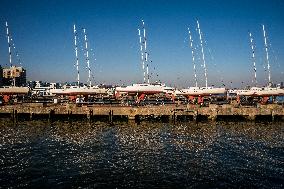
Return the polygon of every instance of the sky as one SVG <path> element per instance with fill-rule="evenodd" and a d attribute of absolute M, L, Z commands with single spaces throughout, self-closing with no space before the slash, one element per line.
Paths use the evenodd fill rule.
<path fill-rule="evenodd" d="M 73 24 L 76 24 L 78 30 L 80 82 L 87 83 L 87 76 L 86 61 L 84 56 L 82 28 L 86 28 L 89 44 L 90 60 L 94 84 L 129 84 L 143 81 L 143 72 L 141 64 L 139 40 L 137 29 L 141 26 L 141 19 L 145 21 L 147 42 L 150 62 L 149 67 L 152 82 L 160 81 L 174 87 L 188 87 L 194 85 L 194 75 L 192 57 L 187 27 L 191 29 L 195 51 L 198 83 L 200 87 L 205 85 L 204 72 L 202 65 L 201 50 L 196 21 L 198 18 L 204 41 L 204 51 L 208 74 L 208 84 L 216 86 L 237 87 L 243 87 L 247 85 L 253 85 L 253 67 L 252 52 L 248 32 L 252 33 L 254 39 L 258 85 L 265 85 L 268 81 L 267 63 L 265 57 L 265 49 L 262 28 L 263 23 L 267 31 L 268 41 L 269 59 L 271 66 L 272 82 L 278 83 L 284 80 L 284 0 L 278 0 L 189 0 L 157 0 L 153 1 L 121 0 L 92 0 L 88 1 L 60 0 L 0 0 L 0 66 L 5 67 L 9 66 L 9 55 L 5 24 L 6 20 L 16 49 L 12 51 L 12 65 L 22 65 L 27 71 L 27 80 L 38 80 L 50 82 L 69 82 L 76 81 L 76 76 Z M 17 50 L 19 54 L 20 62 L 15 54 Z"/>

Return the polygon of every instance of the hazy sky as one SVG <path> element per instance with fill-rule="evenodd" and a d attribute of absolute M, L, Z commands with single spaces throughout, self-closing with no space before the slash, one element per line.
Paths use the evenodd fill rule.
<path fill-rule="evenodd" d="M 201 65 L 199 40 L 196 29 L 196 19 L 198 19 L 206 42 L 204 46 L 206 60 L 208 68 L 208 81 L 210 85 L 220 86 L 223 82 L 228 86 L 243 86 L 252 82 L 253 76 L 253 70 L 248 32 L 251 31 L 255 40 L 256 48 L 257 80 L 262 84 L 267 83 L 267 75 L 262 28 L 261 23 L 266 26 L 268 38 L 272 78 L 274 82 L 284 81 L 284 0 L 231 0 L 185 1 L 171 0 L 140 1 L 132 0 L 103 1 L 41 0 L 0 0 L 0 64 L 4 67 L 9 65 L 8 47 L 6 35 L 5 21 L 8 21 L 10 31 L 23 66 L 27 69 L 27 80 L 55 81 L 62 82 L 76 80 L 75 57 L 74 47 L 73 24 L 75 23 L 79 31 L 80 64 L 81 82 L 87 82 L 87 76 L 86 63 L 82 52 L 83 45 L 81 27 L 86 28 L 91 48 L 91 65 L 96 83 L 126 84 L 143 81 L 143 74 L 140 59 L 138 31 L 137 30 L 143 18 L 146 27 L 148 47 L 152 62 L 149 66 L 153 81 L 160 80 L 171 86 L 186 87 L 194 85 L 193 68 L 187 28 L 192 30 L 197 62 L 197 74 L 200 85 L 204 85 L 204 73 Z M 13 52 L 13 64 L 18 64 L 15 52 Z"/>

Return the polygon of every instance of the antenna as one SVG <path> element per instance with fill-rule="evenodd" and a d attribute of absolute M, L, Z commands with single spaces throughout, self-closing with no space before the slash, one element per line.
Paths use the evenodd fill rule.
<path fill-rule="evenodd" d="M 77 38 L 77 33 L 75 23 L 74 26 L 74 41 L 75 49 L 76 63 L 77 77 L 77 82 L 79 88 L 80 85 L 80 81 L 79 68 L 79 64 L 78 53 Z"/>
<path fill-rule="evenodd" d="M 262 24 L 264 39 L 265 46 L 266 56 L 267 63 L 268 73 L 268 77 L 269 85 L 271 85 L 271 77 L 270 68 L 269 57 L 268 52 L 267 39 L 265 30 L 265 26 L 263 25 Z"/>
<path fill-rule="evenodd" d="M 190 40 L 190 45 L 192 54 L 192 58 L 194 71 L 195 85 L 196 88 L 198 86 L 197 81 L 196 69 L 195 62 L 195 58 L 193 45 L 193 41 L 190 30 L 188 27 L 189 38 Z"/>
<path fill-rule="evenodd" d="M 199 35 L 200 42 L 201 48 L 202 56 L 204 71 L 206 86 L 206 87 L 208 86 L 207 73 L 205 58 L 203 46 L 203 44 L 201 32 L 198 20 L 197 21 L 197 27 Z"/>
<path fill-rule="evenodd" d="M 146 81 L 146 75 L 145 70 L 144 55 L 143 49 L 142 38 L 140 29 L 138 29 L 139 40 L 140 48 L 141 56 L 141 60 L 143 72 L 143 77 L 144 75 L 143 80 L 145 84 Z"/>
<path fill-rule="evenodd" d="M 142 19 L 143 34 L 143 38 L 144 38 L 143 40 L 144 44 L 145 56 L 146 68 L 147 82 L 148 83 L 150 83 L 149 78 L 149 74 L 148 59 L 147 47 L 146 32 L 145 25 L 143 20 Z"/>
<path fill-rule="evenodd" d="M 89 55 L 88 46 L 88 42 L 87 37 L 86 30 L 87 29 L 83 28 L 84 37 L 85 41 L 85 48 L 86 56 L 86 60 L 88 71 L 88 81 L 90 88 L 91 86 L 91 73 L 90 64 Z"/>
<path fill-rule="evenodd" d="M 250 40 L 252 52 L 252 57 L 254 69 L 254 79 L 255 87 L 257 85 L 256 72 L 256 67 L 255 52 L 255 47 L 253 41 L 252 35 L 250 31 L 249 34 Z"/>

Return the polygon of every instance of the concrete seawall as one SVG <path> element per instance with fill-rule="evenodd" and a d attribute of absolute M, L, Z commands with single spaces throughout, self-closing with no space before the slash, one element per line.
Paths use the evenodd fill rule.
<path fill-rule="evenodd" d="M 39 103 L 24 103 L 26 104 L 9 105 L 0 107 L 0 117 L 10 117 L 14 119 L 27 119 L 31 120 L 36 119 L 76 119 L 103 120 L 111 122 L 118 120 L 134 120 L 137 122 L 145 120 L 153 120 L 158 119 L 167 122 L 174 121 L 255 121 L 284 121 L 284 109 L 282 105 L 271 104 L 267 105 L 260 105 L 257 107 L 246 107 L 242 106 L 238 107 L 231 105 L 209 105 L 209 107 L 201 107 L 197 105 L 182 105 L 178 106 L 174 105 L 152 106 L 142 106 L 138 107 L 136 106 L 132 107 L 128 106 L 109 106 L 105 105 L 101 106 L 90 106 L 84 105 L 80 106 L 76 106 L 76 104 L 67 104 L 59 105 L 53 104 L 47 105 Z"/>

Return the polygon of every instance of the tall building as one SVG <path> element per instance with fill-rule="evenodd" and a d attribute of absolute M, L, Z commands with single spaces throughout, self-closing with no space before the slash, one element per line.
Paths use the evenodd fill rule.
<path fill-rule="evenodd" d="M 15 79 L 15 86 L 25 86 L 26 84 L 26 70 L 22 67 L 12 66 L 9 68 L 4 68 L 3 71 L 3 85 L 8 86 L 13 85 L 14 77 Z"/>

